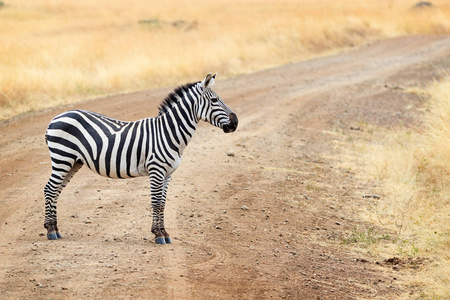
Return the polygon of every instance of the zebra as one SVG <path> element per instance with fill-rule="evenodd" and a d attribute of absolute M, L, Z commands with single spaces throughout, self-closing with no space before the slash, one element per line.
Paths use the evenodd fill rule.
<path fill-rule="evenodd" d="M 62 190 L 83 165 L 103 176 L 111 178 L 130 178 L 142 176 L 149 176 L 151 195 L 152 221 L 151 231 L 155 236 L 155 242 L 162 245 L 172 243 L 170 236 L 164 226 L 164 212 L 167 189 L 173 173 L 180 164 L 183 152 L 193 135 L 200 120 L 206 121 L 228 133 L 234 132 L 238 125 L 238 117 L 211 88 L 217 76 L 210 73 L 202 81 L 186 84 L 178 87 L 163 100 L 159 107 L 159 116 L 131 122 L 120 121 L 97 113 L 83 110 L 71 110 L 60 114 L 53 118 L 47 128 L 45 137 L 50 154 L 52 171 L 48 183 L 44 186 L 45 204 L 45 217 L 44 226 L 47 230 L 47 239 L 52 240 L 62 239 L 57 224 L 57 200 Z"/>

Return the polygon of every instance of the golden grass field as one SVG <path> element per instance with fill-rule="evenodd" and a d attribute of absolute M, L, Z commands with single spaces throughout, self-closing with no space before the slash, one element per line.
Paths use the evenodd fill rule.
<path fill-rule="evenodd" d="M 131 2 L 91 1 L 82 0 L 48 1 L 17 0 L 0 2 L 0 23 L 2 27 L 0 38 L 0 120 L 26 112 L 73 102 L 104 95 L 173 85 L 197 79 L 210 71 L 218 72 L 223 78 L 256 71 L 357 46 L 371 40 L 409 34 L 450 33 L 450 3 L 445 0 L 435 0 L 430 8 L 413 9 L 416 0 L 386 1 L 356 1 L 352 0 L 332 1 L 321 0 L 287 1 L 264 0 L 256 1 L 215 1 L 197 0 L 188 2 L 136 0 Z"/>

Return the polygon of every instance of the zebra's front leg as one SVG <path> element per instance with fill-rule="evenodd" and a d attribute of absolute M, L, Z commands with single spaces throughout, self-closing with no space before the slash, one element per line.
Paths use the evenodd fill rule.
<path fill-rule="evenodd" d="M 173 242 L 172 241 L 169 234 L 168 233 L 165 228 L 164 221 L 164 213 L 166 198 L 168 186 L 171 180 L 171 177 L 169 176 L 168 175 L 165 179 L 163 189 L 163 196 L 162 205 L 163 213 L 159 216 L 161 217 L 160 221 L 161 225 L 161 231 L 164 236 L 165 240 L 165 241 L 167 244 L 171 244 Z"/>
<path fill-rule="evenodd" d="M 171 239 L 164 226 L 164 217 L 165 199 L 167 187 L 171 177 L 166 177 L 162 176 L 159 172 L 155 171 L 149 173 L 151 192 L 152 218 L 152 233 L 155 234 L 155 242 L 158 244 L 162 244 L 171 243 Z"/>

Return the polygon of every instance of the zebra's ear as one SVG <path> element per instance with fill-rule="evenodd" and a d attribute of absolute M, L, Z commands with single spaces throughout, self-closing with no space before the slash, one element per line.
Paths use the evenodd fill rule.
<path fill-rule="evenodd" d="M 201 83 L 201 87 L 204 89 L 205 89 L 212 86 L 214 84 L 214 80 L 217 74 L 217 73 L 213 76 L 212 77 L 212 73 L 209 73 Z"/>

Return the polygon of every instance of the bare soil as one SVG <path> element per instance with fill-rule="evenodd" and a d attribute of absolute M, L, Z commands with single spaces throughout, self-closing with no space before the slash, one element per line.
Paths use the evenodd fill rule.
<path fill-rule="evenodd" d="M 417 294 L 418 290 L 406 285 L 415 270 L 391 257 L 383 257 L 343 243 L 343 239 L 355 228 L 366 228 L 377 224 L 365 224 L 361 215 L 373 208 L 378 199 L 361 197 L 373 191 L 374 183 L 364 175 L 349 141 L 371 138 L 361 132 L 361 123 L 383 130 L 399 126 L 420 127 L 422 99 L 407 88 L 424 87 L 450 69 L 450 36 L 417 36 L 380 41 L 346 53 L 289 65 L 228 80 L 216 80 L 215 90 L 238 115 L 240 123 L 237 132 L 227 135 L 206 123 L 201 124 L 187 149 L 169 188 L 166 210 L 166 225 L 173 238 L 173 245 L 155 245 L 151 231 L 149 184 L 146 177 L 129 180 L 114 180 L 101 177 L 83 167 L 61 194 L 58 205 L 59 227 L 64 239 L 49 242 L 45 237 L 43 188 L 50 174 L 50 161 L 44 138 L 46 126 L 53 116 L 67 109 L 82 108 L 124 120 L 134 120 L 157 115 L 157 105 L 172 89 L 151 90 L 93 100 L 75 105 L 24 115 L 0 124 L 0 286 L 1 299 L 123 298 L 166 299 L 253 299 L 277 298 L 298 299 L 384 299 Z"/>

